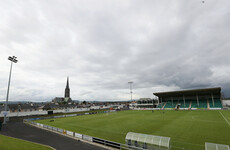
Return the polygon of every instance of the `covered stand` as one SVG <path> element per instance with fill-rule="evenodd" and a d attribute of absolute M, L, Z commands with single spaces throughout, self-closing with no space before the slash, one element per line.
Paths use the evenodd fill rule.
<path fill-rule="evenodd" d="M 170 137 L 166 137 L 151 135 L 136 133 L 132 132 L 128 132 L 126 136 L 126 144 L 132 146 L 138 147 L 146 149 L 163 150 L 169 149 L 170 147 Z"/>

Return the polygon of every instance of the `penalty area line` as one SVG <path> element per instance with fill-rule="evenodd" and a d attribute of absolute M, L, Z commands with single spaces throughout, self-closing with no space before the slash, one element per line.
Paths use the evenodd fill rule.
<path fill-rule="evenodd" d="M 228 121 L 220 111 L 218 112 L 221 114 L 224 119 L 228 124 L 230 127 L 230 123 Z"/>

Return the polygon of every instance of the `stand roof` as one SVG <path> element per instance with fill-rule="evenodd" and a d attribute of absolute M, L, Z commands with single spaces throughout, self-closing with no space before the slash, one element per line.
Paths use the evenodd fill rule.
<path fill-rule="evenodd" d="M 214 94 L 212 95 L 219 94 L 220 94 L 221 90 L 221 88 L 219 87 L 215 87 L 217 88 L 212 88 L 198 89 L 186 90 L 176 91 L 164 92 L 160 92 L 152 93 L 155 95 L 159 97 L 171 97 L 171 96 L 175 97 L 179 96 L 177 97 L 186 96 L 203 95 L 209 95 Z"/>

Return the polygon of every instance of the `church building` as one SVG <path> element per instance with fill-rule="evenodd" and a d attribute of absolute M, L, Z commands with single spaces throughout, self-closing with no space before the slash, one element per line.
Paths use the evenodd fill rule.
<path fill-rule="evenodd" d="M 55 97 L 52 101 L 52 102 L 57 103 L 61 103 L 68 102 L 66 103 L 72 102 L 72 98 L 71 100 L 70 95 L 69 81 L 69 77 L 67 77 L 67 81 L 65 90 L 64 97 Z"/>

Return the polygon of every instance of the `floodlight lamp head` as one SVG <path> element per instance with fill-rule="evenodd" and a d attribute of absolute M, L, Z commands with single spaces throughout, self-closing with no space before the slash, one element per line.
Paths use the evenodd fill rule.
<path fill-rule="evenodd" d="M 18 60 L 15 59 L 18 57 L 12 56 L 14 57 L 9 56 L 8 59 L 9 60 L 15 63 L 17 63 Z"/>

